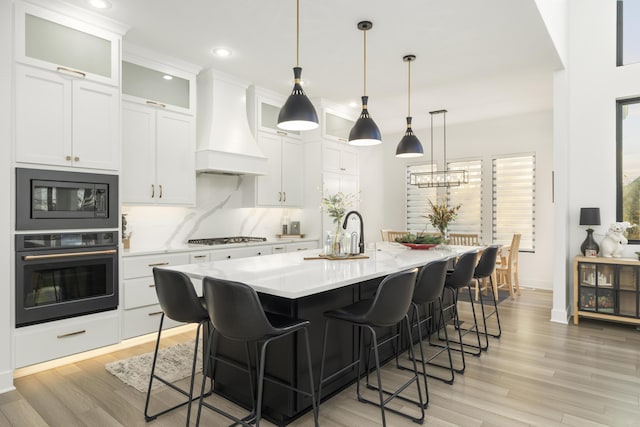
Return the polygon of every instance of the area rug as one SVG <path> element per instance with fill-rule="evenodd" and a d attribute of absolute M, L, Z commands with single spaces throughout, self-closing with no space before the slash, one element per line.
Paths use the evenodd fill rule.
<path fill-rule="evenodd" d="M 156 366 L 156 374 L 171 383 L 190 376 L 193 357 L 193 342 L 188 342 L 169 347 L 163 348 L 159 350 Z M 126 384 L 143 393 L 147 392 L 153 357 L 153 352 L 150 352 L 129 358 L 109 363 L 105 365 L 105 369 Z M 198 346 L 198 358 L 196 372 L 202 369 L 202 358 L 201 345 Z M 165 386 L 159 381 L 154 381 L 152 389 L 156 389 Z"/>

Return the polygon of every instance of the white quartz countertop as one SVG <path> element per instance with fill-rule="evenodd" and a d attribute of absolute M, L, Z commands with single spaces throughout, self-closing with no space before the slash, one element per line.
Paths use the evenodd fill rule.
<path fill-rule="evenodd" d="M 247 283 L 259 292 L 291 299 L 301 298 L 383 276 L 407 269 L 422 266 L 435 259 L 447 259 L 478 248 L 466 246 L 441 246 L 428 250 L 412 250 L 396 243 L 385 243 L 379 242 L 370 251 L 364 252 L 368 259 L 330 260 L 321 259 L 305 260 L 304 257 L 315 257 L 322 253 L 320 249 L 270 255 L 167 267 L 169 269 L 180 271 L 195 279 L 202 279 L 207 276 Z"/>
<path fill-rule="evenodd" d="M 222 250 L 234 248 L 239 248 L 255 246 L 264 246 L 303 242 L 314 241 L 318 242 L 318 238 L 307 237 L 303 238 L 294 238 L 274 239 L 265 241 L 238 243 L 213 245 L 197 244 L 183 244 L 164 247 L 151 247 L 147 246 L 133 247 L 130 249 L 124 249 L 122 253 L 124 257 L 131 256 L 151 255 L 171 253 L 190 252 L 206 250 Z"/>

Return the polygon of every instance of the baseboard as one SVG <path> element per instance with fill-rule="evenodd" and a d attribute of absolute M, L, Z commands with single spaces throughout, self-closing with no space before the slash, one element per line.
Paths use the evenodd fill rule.
<path fill-rule="evenodd" d="M 6 371 L 0 372 L 0 394 L 12 391 L 16 390 L 15 389 L 13 382 L 13 370 L 10 370 Z"/>
<path fill-rule="evenodd" d="M 557 323 L 568 324 L 568 309 L 565 308 L 564 310 L 555 310 L 555 309 L 551 311 L 551 317 L 550 321 L 553 322 Z"/>

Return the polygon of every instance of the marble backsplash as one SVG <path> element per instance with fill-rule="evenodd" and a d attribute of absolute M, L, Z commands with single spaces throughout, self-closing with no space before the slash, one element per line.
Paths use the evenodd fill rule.
<path fill-rule="evenodd" d="M 197 177 L 196 207 L 156 206 L 139 206 L 123 205 L 122 213 L 127 214 L 127 231 L 131 233 L 131 247 L 137 249 L 175 247 L 185 244 L 188 239 L 199 238 L 237 236 L 255 236 L 273 239 L 280 233 L 282 224 L 289 221 L 300 221 L 303 214 L 303 209 L 283 208 L 255 208 L 247 207 L 244 198 L 243 186 L 247 184 L 244 180 L 253 179 L 245 176 L 233 176 L 201 174 Z M 306 232 L 302 224 L 302 233 Z"/>

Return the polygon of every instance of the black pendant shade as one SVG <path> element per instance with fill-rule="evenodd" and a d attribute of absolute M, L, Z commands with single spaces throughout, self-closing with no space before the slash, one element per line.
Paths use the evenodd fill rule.
<path fill-rule="evenodd" d="M 397 146 L 396 153 L 396 157 L 402 158 L 417 157 L 424 155 L 422 145 L 419 140 L 414 134 L 412 130 L 411 125 L 412 117 L 408 116 L 406 119 L 407 123 L 407 129 L 405 134 Z"/>
<path fill-rule="evenodd" d="M 313 105 L 304 92 L 300 84 L 302 67 L 294 67 L 294 74 L 295 80 L 292 92 L 281 109 L 278 116 L 278 127 L 284 130 L 295 130 L 299 131 L 310 130 L 317 128 L 319 124 L 317 113 Z"/>
<path fill-rule="evenodd" d="M 381 134 L 378 127 L 369 115 L 367 107 L 368 96 L 362 96 L 362 111 L 359 117 L 349 133 L 349 144 L 359 146 L 364 146 L 380 144 L 381 142 Z"/>

